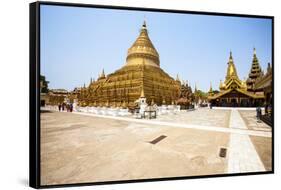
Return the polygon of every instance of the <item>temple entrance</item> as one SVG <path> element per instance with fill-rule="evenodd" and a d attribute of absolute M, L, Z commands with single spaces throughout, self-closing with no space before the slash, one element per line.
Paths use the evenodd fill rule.
<path fill-rule="evenodd" d="M 242 93 L 236 90 L 233 90 L 229 92 L 210 101 L 211 102 L 213 106 L 232 107 L 253 107 L 262 106 L 264 102 L 265 99 L 263 98 L 257 98 L 246 95 L 248 94 Z"/>
<path fill-rule="evenodd" d="M 237 106 L 237 102 L 236 98 L 232 98 L 231 101 L 231 106 L 236 107 Z"/>
<path fill-rule="evenodd" d="M 248 99 L 244 98 L 242 100 L 241 98 L 240 105 L 241 107 L 245 107 L 249 106 L 249 102 Z"/>

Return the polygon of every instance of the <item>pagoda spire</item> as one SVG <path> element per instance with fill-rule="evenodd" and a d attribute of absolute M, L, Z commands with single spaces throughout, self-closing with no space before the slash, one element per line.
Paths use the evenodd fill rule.
<path fill-rule="evenodd" d="M 256 52 L 256 48 L 254 46 L 253 51 L 253 62 L 257 62 L 258 63 L 257 53 Z"/>
<path fill-rule="evenodd" d="M 230 51 L 229 60 L 227 64 L 228 64 L 226 79 L 227 80 L 232 79 L 230 78 L 234 78 L 239 79 L 237 73 L 235 65 L 233 60 L 232 51 Z"/>
<path fill-rule="evenodd" d="M 220 83 L 219 88 L 221 89 L 223 86 L 222 80 L 220 80 Z"/>
<path fill-rule="evenodd" d="M 212 87 L 212 83 L 210 81 L 210 87 L 209 92 L 212 92 L 213 91 Z"/>
<path fill-rule="evenodd" d="M 208 93 L 211 97 L 213 94 L 212 83 L 210 81 L 210 88 Z"/>
<path fill-rule="evenodd" d="M 146 22 L 145 17 L 143 23 L 142 28 L 145 28 L 146 30 Z"/>
<path fill-rule="evenodd" d="M 180 81 L 179 73 L 178 75 L 177 73 L 176 80 L 176 81 Z"/>
<path fill-rule="evenodd" d="M 144 98 L 145 97 L 143 85 L 142 85 L 141 89 L 141 93 L 140 98 Z"/>
<path fill-rule="evenodd" d="M 231 49 L 230 52 L 229 61 L 233 61 L 232 53 Z"/>
<path fill-rule="evenodd" d="M 105 74 L 104 69 L 103 67 L 102 72 L 100 75 L 100 78 L 105 78 Z"/>
<path fill-rule="evenodd" d="M 259 66 L 259 61 L 257 57 L 256 49 L 254 46 L 253 51 L 253 58 L 251 67 L 248 77 L 247 82 L 246 80 L 247 86 L 250 91 L 253 90 L 253 86 L 257 78 L 261 76 L 262 75 L 262 71 L 260 65 Z"/>

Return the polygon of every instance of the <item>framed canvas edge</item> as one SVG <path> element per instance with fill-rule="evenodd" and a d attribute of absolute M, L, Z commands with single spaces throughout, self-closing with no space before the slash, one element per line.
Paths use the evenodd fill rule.
<path fill-rule="evenodd" d="M 40 27 L 39 29 L 40 23 L 40 13 L 39 2 L 29 3 L 29 183 L 30 187 L 36 188 L 40 188 L 40 91 L 39 93 L 40 85 Z"/>
<path fill-rule="evenodd" d="M 274 128 L 275 124 L 274 117 L 275 112 L 274 99 L 275 96 L 274 91 L 274 16 L 262 15 L 239 14 L 233 13 L 208 12 L 202 11 L 177 10 L 169 9 L 164 9 L 141 7 L 133 7 L 109 5 L 86 4 L 80 3 L 51 2 L 49 1 L 37 1 L 29 4 L 29 78 L 29 186 L 37 189 L 46 188 L 69 187 L 99 185 L 104 185 L 128 183 L 149 182 L 174 180 L 195 179 L 206 178 L 223 177 L 244 176 L 251 175 L 274 174 L 275 170 L 274 163 L 274 135 Z M 47 185 L 41 185 L 40 180 L 41 176 L 40 157 L 40 83 L 40 5 L 64 6 L 71 7 L 100 8 L 109 9 L 142 11 L 163 12 L 204 15 L 240 17 L 253 18 L 271 19 L 272 25 L 272 75 L 272 97 L 273 105 L 272 110 L 274 114 L 272 116 L 272 164 L 271 171 L 252 172 L 225 174 L 204 175 L 192 176 L 184 176 L 160 178 L 140 179 L 131 180 L 109 181 L 65 184 Z"/>

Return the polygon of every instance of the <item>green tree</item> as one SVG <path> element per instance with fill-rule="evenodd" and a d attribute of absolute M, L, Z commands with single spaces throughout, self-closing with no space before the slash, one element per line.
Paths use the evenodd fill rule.
<path fill-rule="evenodd" d="M 49 89 L 48 90 L 48 85 L 49 81 L 46 81 L 46 77 L 42 75 L 40 75 L 40 92 L 43 93 L 48 93 Z"/>

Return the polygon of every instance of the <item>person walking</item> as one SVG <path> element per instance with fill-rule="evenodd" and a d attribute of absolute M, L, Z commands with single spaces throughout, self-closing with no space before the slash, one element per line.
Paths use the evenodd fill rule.
<path fill-rule="evenodd" d="M 73 108 L 72 102 L 71 104 L 70 102 L 69 107 L 70 112 L 72 112 Z"/>
<path fill-rule="evenodd" d="M 65 103 L 63 103 L 62 106 L 62 111 L 64 111 L 65 107 Z"/>
<path fill-rule="evenodd" d="M 258 121 L 260 121 L 262 113 L 261 109 L 262 108 L 258 107 L 256 109 L 256 116 Z"/>
<path fill-rule="evenodd" d="M 61 104 L 58 105 L 59 111 L 60 113 L 61 110 Z"/>
<path fill-rule="evenodd" d="M 68 113 L 69 111 L 69 104 L 66 104 L 66 107 Z"/>

